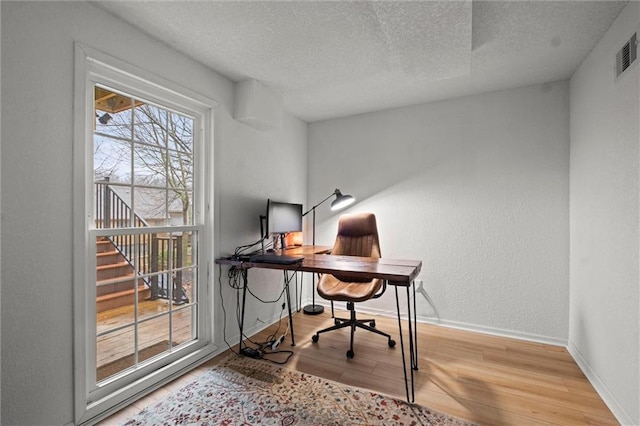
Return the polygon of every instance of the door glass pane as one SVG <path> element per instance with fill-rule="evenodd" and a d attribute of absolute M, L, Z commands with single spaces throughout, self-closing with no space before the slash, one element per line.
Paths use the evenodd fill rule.
<path fill-rule="evenodd" d="M 197 233 L 193 232 L 186 232 L 176 236 L 176 265 L 175 280 L 177 283 L 177 291 L 180 292 L 178 300 L 187 303 L 195 303 L 196 301 L 198 274 L 198 269 L 195 265 L 195 259 L 197 259 L 197 248 L 194 243 Z"/>
<path fill-rule="evenodd" d="M 143 227 L 166 226 L 168 221 L 167 218 L 168 214 L 167 209 L 167 191 L 164 189 L 160 189 L 141 187 L 136 187 L 134 190 L 134 202 L 136 215 L 139 219 L 136 226 Z"/>
<path fill-rule="evenodd" d="M 189 117 L 184 116 L 171 111 L 168 116 L 168 125 L 169 129 L 167 142 L 167 146 L 170 150 L 174 150 L 190 154 L 193 154 L 193 120 Z"/>
<path fill-rule="evenodd" d="M 139 356 L 139 362 L 142 362 L 152 357 L 160 354 L 169 350 L 171 346 L 176 346 L 170 344 L 170 338 L 169 315 L 165 314 L 151 319 L 139 322 L 138 328 L 139 342 L 138 346 Z"/>
<path fill-rule="evenodd" d="M 167 271 L 159 273 L 149 276 L 150 292 L 150 300 L 154 301 L 153 308 L 149 307 L 148 306 L 147 311 L 152 313 L 162 311 L 160 310 L 167 311 L 169 310 L 170 301 L 173 300 L 172 295 L 173 290 L 172 286 L 171 273 Z M 146 315 L 146 311 L 141 311 L 140 314 L 142 316 Z"/>
<path fill-rule="evenodd" d="M 94 139 L 94 146 L 93 150 L 94 156 L 94 179 L 97 181 L 109 181 L 112 183 L 131 183 L 131 148 L 130 144 L 121 140 L 110 138 L 100 135 L 96 135 Z"/>
<path fill-rule="evenodd" d="M 192 189 L 193 185 L 193 174 L 192 153 L 179 151 L 168 150 L 167 153 L 169 171 L 168 175 L 169 187 L 176 189 Z"/>
<path fill-rule="evenodd" d="M 181 344 L 186 343 L 192 340 L 196 337 L 195 326 L 195 314 L 196 306 L 187 306 L 185 307 L 173 312 L 172 329 L 173 342 L 177 346 Z"/>
<path fill-rule="evenodd" d="M 131 121 L 131 106 L 135 101 L 128 96 L 115 92 L 108 89 L 96 86 L 94 90 L 95 98 L 95 131 L 100 134 L 123 138 L 130 139 L 132 130 Z"/>
<path fill-rule="evenodd" d="M 96 354 L 97 354 L 96 373 L 96 378 L 98 382 L 129 369 L 135 365 L 135 350 L 135 326 L 132 325 L 97 337 Z"/>
<path fill-rule="evenodd" d="M 140 103 L 133 111 L 134 119 L 132 124 L 134 129 L 134 140 L 142 142 L 148 145 L 162 148 L 166 148 L 168 135 L 168 112 L 165 110 L 152 105 Z"/>
<path fill-rule="evenodd" d="M 193 198 L 193 193 L 189 191 L 172 190 L 169 194 L 170 199 L 169 212 L 169 225 L 173 226 L 188 225 L 194 225 L 192 200 Z"/>
<path fill-rule="evenodd" d="M 136 185 L 142 185 L 163 188 L 167 187 L 167 153 L 166 149 L 151 145 L 137 143 L 133 143 L 134 155 L 134 172 Z"/>
<path fill-rule="evenodd" d="M 197 283 L 197 268 L 187 268 L 180 271 L 176 273 L 176 280 L 179 284 L 178 291 L 180 291 L 180 296 L 182 301 L 186 303 L 196 303 L 196 292 L 195 283 Z"/>

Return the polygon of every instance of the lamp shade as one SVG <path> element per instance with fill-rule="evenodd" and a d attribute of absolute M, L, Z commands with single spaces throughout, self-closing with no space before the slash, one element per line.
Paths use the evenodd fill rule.
<path fill-rule="evenodd" d="M 350 195 L 343 195 L 339 189 L 335 190 L 336 199 L 331 203 L 331 210 L 334 211 L 339 210 L 348 206 L 352 204 L 356 199 Z"/>

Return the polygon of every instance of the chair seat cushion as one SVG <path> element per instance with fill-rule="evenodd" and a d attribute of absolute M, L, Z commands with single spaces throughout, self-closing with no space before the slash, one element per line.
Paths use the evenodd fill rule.
<path fill-rule="evenodd" d="M 317 289 L 320 296 L 328 300 L 351 302 L 359 302 L 367 300 L 373 297 L 382 288 L 383 282 L 380 278 L 364 282 L 345 282 L 339 280 L 331 274 L 323 274 L 317 286 Z"/>

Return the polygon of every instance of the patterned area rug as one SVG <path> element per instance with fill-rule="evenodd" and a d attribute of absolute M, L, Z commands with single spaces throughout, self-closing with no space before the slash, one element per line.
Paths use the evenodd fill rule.
<path fill-rule="evenodd" d="M 324 425 L 444 425 L 468 426 L 472 423 L 420 406 L 382 395 L 291 370 L 281 366 L 263 361 L 233 355 L 228 358 L 176 392 L 146 408 L 136 416 L 126 421 L 124 425 Z"/>

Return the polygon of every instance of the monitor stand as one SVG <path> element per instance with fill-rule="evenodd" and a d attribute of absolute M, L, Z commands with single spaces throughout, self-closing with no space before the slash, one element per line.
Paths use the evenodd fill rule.
<path fill-rule="evenodd" d="M 263 254 L 265 253 L 264 242 L 268 237 L 268 236 L 265 231 L 265 227 L 266 217 L 265 215 L 260 215 L 261 245 L 261 251 Z"/>

